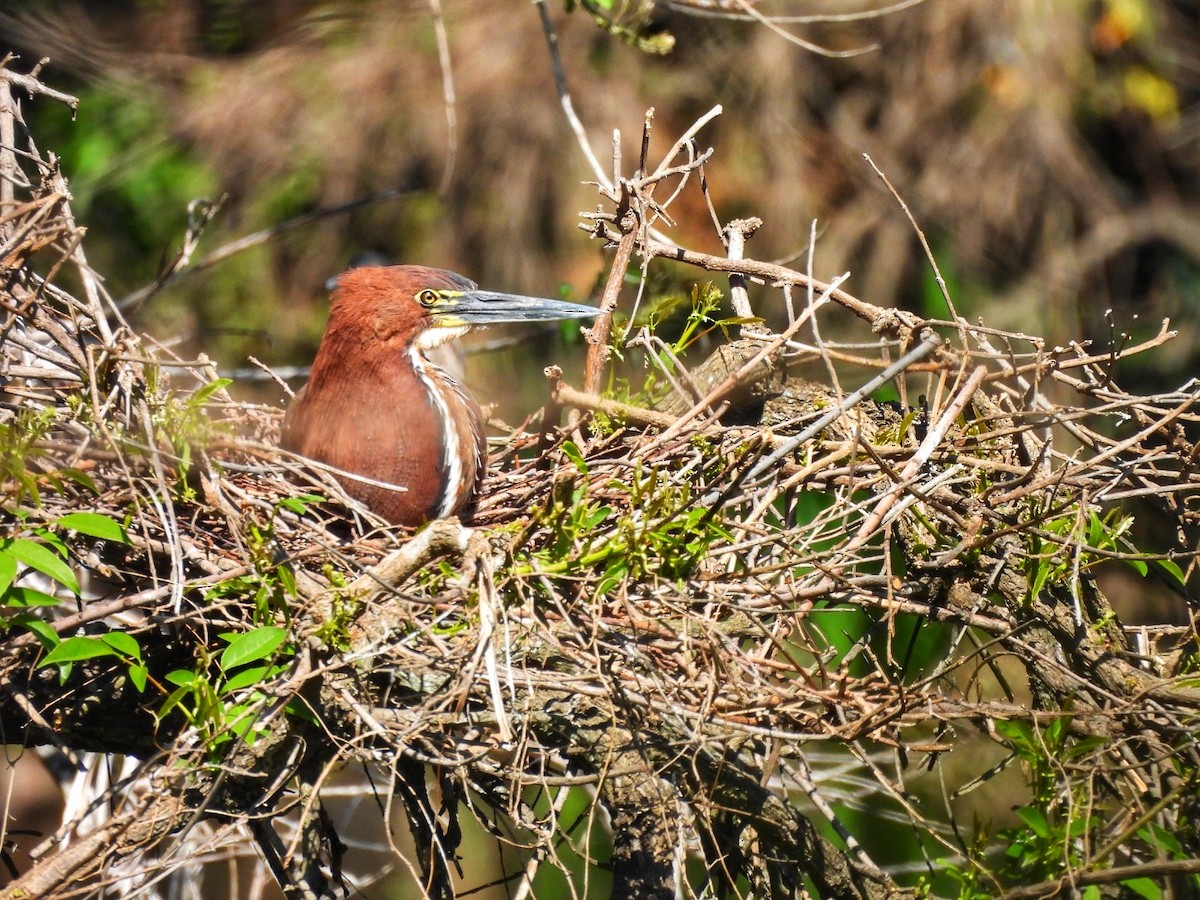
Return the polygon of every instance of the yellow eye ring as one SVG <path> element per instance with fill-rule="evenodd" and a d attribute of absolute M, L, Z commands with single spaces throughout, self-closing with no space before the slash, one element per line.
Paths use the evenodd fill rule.
<path fill-rule="evenodd" d="M 436 303 L 438 299 L 438 293 L 431 289 L 425 289 L 416 294 L 416 299 L 419 304 L 426 308 L 432 308 Z"/>

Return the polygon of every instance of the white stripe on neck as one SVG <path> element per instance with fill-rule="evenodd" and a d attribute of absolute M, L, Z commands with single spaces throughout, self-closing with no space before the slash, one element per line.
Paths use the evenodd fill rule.
<path fill-rule="evenodd" d="M 449 405 L 436 383 L 436 376 L 429 370 L 434 370 L 444 378 L 444 373 L 426 359 L 416 346 L 411 346 L 407 352 L 418 378 L 425 388 L 441 425 L 442 466 L 445 476 L 434 508 L 435 512 L 433 518 L 443 518 L 450 515 L 466 498 L 461 496 L 464 480 L 461 445 L 456 420 Z"/>

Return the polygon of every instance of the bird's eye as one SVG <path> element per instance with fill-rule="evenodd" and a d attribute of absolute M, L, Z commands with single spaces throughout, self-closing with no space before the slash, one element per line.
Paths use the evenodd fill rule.
<path fill-rule="evenodd" d="M 433 290 L 429 289 L 425 289 L 416 294 L 416 299 L 419 304 L 426 308 L 432 308 L 438 300 L 438 294 Z"/>

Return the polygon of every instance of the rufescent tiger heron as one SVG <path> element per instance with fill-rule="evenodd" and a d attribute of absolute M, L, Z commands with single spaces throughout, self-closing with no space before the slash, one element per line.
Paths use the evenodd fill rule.
<path fill-rule="evenodd" d="M 345 491 L 392 524 L 413 525 L 467 511 L 474 502 L 486 463 L 485 431 L 480 406 L 458 382 L 428 359 L 425 352 L 467 332 L 471 327 L 507 322 L 533 322 L 596 316 L 596 308 L 567 302 L 485 291 L 463 276 L 440 269 L 405 265 L 349 269 L 335 279 L 329 318 L 307 382 L 290 403 L 282 425 L 281 444 L 286 449 L 334 468 Z"/>

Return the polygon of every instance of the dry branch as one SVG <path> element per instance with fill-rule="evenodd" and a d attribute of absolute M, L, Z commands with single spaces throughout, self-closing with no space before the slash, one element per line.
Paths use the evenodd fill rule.
<path fill-rule="evenodd" d="M 338 840 L 321 811 L 329 771 L 354 762 L 385 770 L 419 847 L 405 863 L 434 897 L 457 891 L 460 818 L 473 813 L 498 842 L 527 848 L 531 865 L 558 865 L 564 840 L 591 854 L 600 843 L 559 819 L 567 789 L 584 790 L 611 824 L 608 866 L 618 891 L 645 895 L 726 890 L 745 878 L 761 896 L 887 897 L 902 894 L 901 876 L 873 858 L 870 837 L 838 819 L 817 755 L 836 751 L 921 833 L 927 854 L 963 861 L 973 850 L 953 835 L 950 800 L 911 801 L 915 770 L 999 741 L 1014 722 L 1041 736 L 1060 726 L 1077 751 L 1061 786 L 1063 805 L 1084 789 L 1101 815 L 1086 836 L 1106 852 L 1074 867 L 1097 884 L 1110 864 L 1143 874 L 1156 860 L 1131 826 L 1146 821 L 1178 835 L 1196 811 L 1158 799 L 1183 796 L 1199 770 L 1191 627 L 1161 628 L 1139 645 L 1118 620 L 1094 574 L 1102 563 L 1139 567 L 1173 585 L 1194 617 L 1195 601 L 1175 572 L 1194 568 L 1197 530 L 1196 385 L 1149 397 L 1121 390 L 1112 368 L 1122 354 L 1056 347 L 956 320 L 946 330 L 776 264 L 697 253 L 656 240 L 645 223 L 669 221 L 670 200 L 654 202 L 654 185 L 698 172 L 693 128 L 663 161 L 601 191 L 614 208 L 589 215 L 589 230 L 625 248 L 610 282 L 613 304 L 628 260 L 664 258 L 765 283 L 770 303 L 788 286 L 808 286 L 866 322 L 864 343 L 845 348 L 805 336 L 805 316 L 786 331 L 728 349 L 693 373 L 697 395 L 663 398 L 655 410 L 553 383 L 554 402 L 590 411 L 573 440 L 514 433 L 494 455 L 475 522 L 436 521 L 418 533 L 374 528 L 369 513 L 304 496 L 322 479 L 270 448 L 279 413 L 235 403 L 213 388 L 210 368 L 174 360 L 124 327 L 88 268 L 54 171 L 30 149 L 0 217 L 5 241 L 0 424 L 5 430 L 5 539 L 65 550 L 85 583 L 38 607 L 28 572 L 7 589 L 0 672 L 0 727 L 7 742 L 136 755 L 158 793 L 117 785 L 106 796 L 133 804 L 88 835 L 67 822 L 59 842 L 0 896 L 67 896 L 80 878 L 152 890 L 201 839 L 230 854 L 251 833 L 293 895 L 328 896 L 344 874 Z M 1132 544 L 1112 500 L 1136 494 L 1169 522 L 1178 540 L 1155 555 Z M 147 685 L 139 690 L 130 651 L 41 666 L 57 640 L 121 635 L 136 642 Z M 227 658 L 233 636 L 280 634 L 254 679 Z M 803 380 L 788 371 L 797 352 L 814 354 L 854 392 Z M 88 536 L 62 518 L 85 509 L 125 526 L 128 540 Z M 81 301 L 37 273 L 72 268 L 88 287 Z M 678 884 L 677 857 L 697 860 L 703 883 Z M 985 772 L 938 771 L 961 788 Z M 874 399 L 890 383 L 910 405 Z M 913 649 L 926 634 L 943 652 Z"/>

